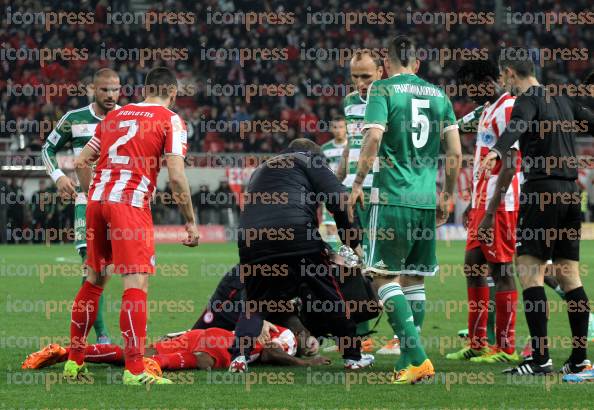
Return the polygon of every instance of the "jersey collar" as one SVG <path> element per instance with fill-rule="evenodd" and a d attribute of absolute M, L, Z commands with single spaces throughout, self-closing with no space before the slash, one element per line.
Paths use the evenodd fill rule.
<path fill-rule="evenodd" d="M 90 103 L 88 107 L 90 112 L 92 116 L 101 121 L 104 119 L 97 115 L 93 108 L 93 103 Z M 117 104 L 116 103 L 113 110 L 116 110 L 122 107 Z"/>
<path fill-rule="evenodd" d="M 101 121 L 102 119 L 104 119 L 97 115 L 93 108 L 93 103 L 90 103 L 88 107 L 90 112 L 92 116 Z"/>

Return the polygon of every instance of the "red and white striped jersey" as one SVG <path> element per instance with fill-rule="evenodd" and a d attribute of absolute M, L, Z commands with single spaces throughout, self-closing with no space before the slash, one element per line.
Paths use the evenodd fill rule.
<path fill-rule="evenodd" d="M 497 179 L 501 166 L 501 161 L 497 160 L 496 164 L 488 177 L 478 171 L 482 160 L 497 141 L 502 134 L 510 120 L 515 98 L 508 93 L 504 93 L 496 101 L 485 108 L 479 119 L 476 144 L 473 167 L 473 186 L 472 209 L 486 209 L 494 193 Z M 522 175 L 520 169 L 520 155 L 519 150 L 516 172 L 504 199 L 500 204 L 498 210 L 514 211 L 519 209 L 519 198 L 521 179 Z M 520 145 L 516 142 L 512 147 L 518 150 Z"/>
<path fill-rule="evenodd" d="M 156 186 L 156 181 L 161 165 L 162 154 L 186 156 L 187 147 L 187 131 L 185 123 L 177 114 L 158 104 L 139 103 L 129 104 L 115 111 L 111 111 L 97 127 L 94 136 L 87 145 L 100 154 L 89 191 L 88 201 L 106 201 L 129 204 L 135 207 L 148 208 Z"/>

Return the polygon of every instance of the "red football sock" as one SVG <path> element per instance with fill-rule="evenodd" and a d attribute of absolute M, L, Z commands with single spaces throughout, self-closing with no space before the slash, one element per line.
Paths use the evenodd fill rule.
<path fill-rule="evenodd" d="M 489 299 L 489 289 L 486 285 L 485 287 L 468 288 L 467 290 L 469 307 L 468 318 L 468 327 L 470 344 L 472 349 L 479 349 L 483 347 L 487 344 L 487 326 Z"/>
<path fill-rule="evenodd" d="M 122 304 L 120 314 L 120 328 L 124 341 L 125 363 L 125 368 L 135 375 L 144 372 L 144 365 L 143 361 L 144 347 L 146 336 L 147 310 L 147 294 L 139 288 L 129 288 L 124 291 L 122 299 Z"/>
<path fill-rule="evenodd" d="M 496 342 L 498 347 L 509 355 L 515 351 L 515 326 L 517 307 L 517 293 L 516 289 L 511 291 L 506 291 L 496 292 L 495 298 L 496 308 Z"/>
<path fill-rule="evenodd" d="M 181 351 L 176 353 L 164 354 L 160 354 L 150 357 L 155 360 L 160 365 L 161 369 L 166 370 L 193 369 L 197 367 L 197 358 L 192 352 L 188 351 Z"/>
<path fill-rule="evenodd" d="M 85 281 L 76 296 L 72 307 L 70 329 L 70 350 L 68 358 L 75 361 L 80 365 L 84 362 L 85 354 L 86 338 L 97 317 L 99 300 L 104 289 L 92 284 L 88 281 Z"/>

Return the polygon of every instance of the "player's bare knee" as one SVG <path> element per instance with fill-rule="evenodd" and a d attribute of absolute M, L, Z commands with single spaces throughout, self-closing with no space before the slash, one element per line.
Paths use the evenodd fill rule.
<path fill-rule="evenodd" d="M 93 268 L 87 267 L 87 281 L 96 286 L 103 287 L 104 287 L 107 282 L 108 278 L 108 277 L 101 272 L 97 272 L 92 269 Z"/>
<path fill-rule="evenodd" d="M 400 284 L 403 288 L 405 287 L 424 284 L 424 276 L 416 275 L 403 275 L 400 279 Z"/>
<path fill-rule="evenodd" d="M 562 290 L 566 293 L 571 291 L 577 288 L 582 286 L 581 279 L 579 273 L 579 265 L 577 261 L 567 260 L 555 260 L 553 271 Z"/>

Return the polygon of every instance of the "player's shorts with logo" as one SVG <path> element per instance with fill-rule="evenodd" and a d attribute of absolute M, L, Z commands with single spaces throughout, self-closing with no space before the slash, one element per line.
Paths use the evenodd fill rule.
<path fill-rule="evenodd" d="M 154 273 L 155 267 L 154 231 L 151 212 L 149 208 L 138 208 L 127 204 L 104 201 L 89 201 L 87 205 L 87 242 L 88 246 L 87 263 L 95 272 L 99 272 L 109 264 L 114 264 L 114 273 L 122 274 L 135 273 Z"/>
<path fill-rule="evenodd" d="M 436 209 L 424 209 L 393 205 L 373 204 L 370 211 L 369 236 L 369 247 L 366 260 L 367 271 L 375 275 L 411 275 L 434 276 L 438 270 L 436 254 Z"/>
<path fill-rule="evenodd" d="M 581 193 L 575 181 L 549 178 L 545 179 L 525 182 L 522 186 L 521 202 L 518 223 L 516 250 L 518 256 L 523 255 L 529 255 L 534 256 L 544 261 L 549 260 L 566 259 L 579 261 L 579 245 L 581 233 Z"/>
<path fill-rule="evenodd" d="M 512 261 L 515 252 L 516 234 L 517 211 L 510 211 L 500 210 L 496 211 L 494 220 L 493 233 L 491 240 L 485 241 L 480 241 L 478 229 L 486 213 L 484 209 L 474 208 L 470 210 L 468 217 L 468 230 L 466 247 L 466 251 L 480 247 L 487 261 L 491 263 L 508 263 Z"/>

